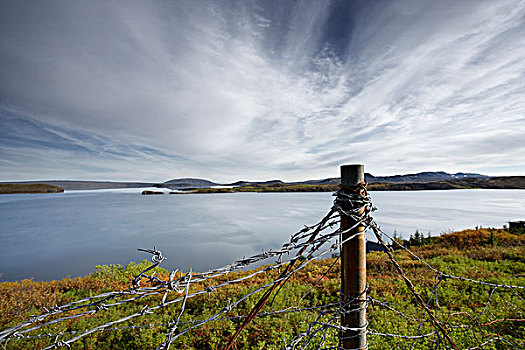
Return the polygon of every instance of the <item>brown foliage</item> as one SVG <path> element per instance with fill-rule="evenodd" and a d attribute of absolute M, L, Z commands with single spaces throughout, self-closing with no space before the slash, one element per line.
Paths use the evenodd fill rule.
<path fill-rule="evenodd" d="M 440 236 L 438 244 L 448 247 L 457 247 L 458 249 L 462 249 L 473 246 L 490 244 L 491 235 L 497 240 L 497 244 L 501 246 L 520 246 L 525 244 L 525 236 L 511 234 L 502 229 L 479 229 L 477 230 L 471 229 L 460 231 Z"/>
<path fill-rule="evenodd" d="M 67 292 L 71 290 L 83 292 L 87 295 L 91 293 L 98 293 L 111 290 L 121 290 L 127 288 L 125 284 L 114 281 L 95 278 L 88 276 L 86 277 L 68 278 L 61 280 L 45 282 L 40 282 L 27 279 L 17 282 L 6 282 L 0 283 L 0 317 L 0 324 L 6 324 L 15 320 L 22 321 L 27 312 L 42 313 L 44 307 L 51 308 L 56 304 L 61 305 L 73 301 L 68 297 Z"/>

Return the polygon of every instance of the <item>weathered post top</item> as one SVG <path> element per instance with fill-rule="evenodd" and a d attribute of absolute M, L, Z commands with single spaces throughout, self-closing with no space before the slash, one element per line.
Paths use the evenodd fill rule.
<path fill-rule="evenodd" d="M 349 186 L 355 186 L 364 181 L 364 165 L 360 164 L 354 164 L 350 165 L 341 165 L 341 184 Z"/>

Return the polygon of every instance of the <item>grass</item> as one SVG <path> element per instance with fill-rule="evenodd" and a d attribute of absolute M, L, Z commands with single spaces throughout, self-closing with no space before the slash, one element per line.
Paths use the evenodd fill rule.
<path fill-rule="evenodd" d="M 395 257 L 441 321 L 448 324 L 451 335 L 459 348 L 468 348 L 497 335 L 513 342 L 519 348 L 525 348 L 525 292 L 499 288 L 495 291 L 490 304 L 477 321 L 476 319 L 485 307 L 491 291 L 490 287 L 449 279 L 440 282 L 436 297 L 433 293 L 436 275 L 403 250 L 395 250 Z M 525 285 L 525 235 L 513 234 L 501 229 L 480 229 L 463 231 L 430 238 L 411 239 L 404 242 L 428 263 L 447 273 L 510 285 Z M 85 277 L 46 282 L 28 280 L 0 283 L 0 329 L 12 326 L 48 308 L 104 292 L 128 288 L 133 276 L 149 265 L 145 261 L 138 264 L 98 266 L 95 272 Z M 340 287 L 339 263 L 320 280 L 334 260 L 332 258 L 313 262 L 295 274 L 277 296 L 273 304 L 275 310 L 287 308 L 291 306 L 310 307 L 337 301 Z M 296 335 L 306 330 L 310 322 L 318 315 L 314 311 L 256 318 L 241 335 L 237 342 L 237 349 L 280 349 Z M 367 255 L 368 282 L 370 286 L 369 296 L 389 305 L 414 319 L 424 317 L 420 307 L 383 252 L 372 252 Z M 94 333 L 73 344 L 73 348 L 86 349 L 136 349 L 155 348 L 165 340 L 166 326 Z M 273 271 L 243 282 L 188 300 L 181 322 L 205 319 L 222 309 L 231 302 L 275 278 L 277 272 Z M 221 349 L 243 320 L 212 321 L 180 338 L 173 344 L 173 349 Z M 74 321 L 60 322 L 45 329 L 46 333 L 84 330 L 141 310 L 146 305 L 153 306 L 159 304 L 161 297 L 152 296 L 135 303 L 114 307 Z M 416 335 L 419 322 L 410 320 L 381 305 L 372 303 L 367 310 L 369 329 L 375 332 Z M 177 318 L 181 303 L 161 309 L 153 315 L 146 315 L 118 325 L 124 326 L 167 323 Z M 369 335 L 370 349 L 410 348 L 411 340 Z M 54 339 L 45 337 L 28 340 L 11 339 L 6 349 L 43 348 L 53 343 Z M 258 293 L 228 313 L 228 316 L 246 315 L 260 297 Z M 430 349 L 435 345 L 427 340 L 420 340 L 415 343 L 415 349 Z M 508 346 L 500 341 L 487 344 L 483 349 L 504 349 Z M 337 335 L 334 330 L 327 333 L 327 345 L 337 345 Z M 248 274 L 248 271 L 239 271 L 220 278 L 223 281 Z M 420 332 L 425 333 L 434 330 L 428 322 L 422 322 Z M 155 268 L 160 277 L 166 279 L 169 272 L 160 268 Z M 320 284 L 305 297 L 300 299 L 318 280 Z M 181 295 L 173 292 L 168 301 Z M 210 285 L 205 283 L 193 289 L 205 288 Z M 189 324 L 182 324 L 179 328 L 184 329 Z M 263 312 L 271 311 L 267 305 Z"/>

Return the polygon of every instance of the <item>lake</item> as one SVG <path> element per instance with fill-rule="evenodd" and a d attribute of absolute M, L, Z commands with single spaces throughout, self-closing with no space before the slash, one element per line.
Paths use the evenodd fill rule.
<path fill-rule="evenodd" d="M 33 277 L 38 280 L 46 280 L 86 275 L 102 264 L 124 264 L 149 258 L 149 254 L 138 252 L 136 248 L 151 248 L 155 245 L 168 259 L 161 265 L 167 268 L 200 271 L 224 265 L 234 260 L 266 250 L 279 247 L 294 233 L 304 226 L 316 223 L 330 208 L 333 198 L 331 193 L 243 193 L 141 196 L 142 189 L 124 189 L 120 190 L 72 191 L 61 194 L 36 194 L 0 195 L 0 280 L 10 281 Z M 374 205 L 379 209 L 373 214 L 377 222 L 387 233 L 396 231 L 406 237 L 417 229 L 421 232 L 435 234 L 478 226 L 489 227 L 502 227 L 508 220 L 525 220 L 525 190 L 452 190 L 448 191 L 371 192 Z"/>

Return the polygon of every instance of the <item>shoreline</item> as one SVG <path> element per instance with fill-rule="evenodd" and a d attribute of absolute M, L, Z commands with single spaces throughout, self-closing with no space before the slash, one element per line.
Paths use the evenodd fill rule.
<path fill-rule="evenodd" d="M 525 176 L 523 181 L 512 183 L 500 183 L 496 181 L 480 181 L 476 183 L 466 183 L 460 180 L 456 181 L 447 181 L 424 183 L 384 183 L 374 182 L 367 185 L 367 191 L 420 191 L 449 190 L 466 189 L 525 189 Z M 225 188 L 190 188 L 180 189 L 185 192 L 170 192 L 170 194 L 181 194 L 204 193 L 208 194 L 219 193 L 256 192 L 334 192 L 339 189 L 339 185 L 335 184 L 323 184 L 319 185 L 301 184 L 280 184 L 260 185 L 252 185 L 239 187 Z"/>

